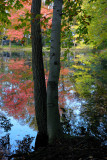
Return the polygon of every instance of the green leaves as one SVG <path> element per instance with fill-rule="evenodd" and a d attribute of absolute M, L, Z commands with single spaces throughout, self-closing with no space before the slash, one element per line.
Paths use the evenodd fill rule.
<path fill-rule="evenodd" d="M 49 5 L 53 2 L 55 1 L 53 0 L 46 0 L 45 3 L 45 5 Z"/>
<path fill-rule="evenodd" d="M 90 41 L 90 43 L 93 43 L 95 47 L 97 47 L 103 43 L 103 42 L 107 40 L 107 27 L 105 27 L 106 25 L 106 15 L 107 9 L 106 11 L 107 2 L 104 0 L 90 1 L 90 3 L 86 3 L 88 2 L 88 0 L 84 0 L 83 5 L 83 7 L 87 13 L 88 17 L 87 18 L 89 19 L 87 19 L 90 24 L 91 25 L 87 26 L 88 30 L 88 37 Z"/>
<path fill-rule="evenodd" d="M 19 9 L 23 7 L 22 3 L 18 0 L 16 0 L 14 7 L 18 10 Z"/>
<path fill-rule="evenodd" d="M 75 64 L 73 66 L 73 71 L 74 69 L 73 75 L 75 80 L 75 84 L 76 90 L 80 95 L 80 96 L 84 98 L 88 98 L 92 95 L 93 87 L 93 85 L 95 89 L 96 88 L 100 87 L 106 84 L 107 78 L 107 69 L 106 71 L 107 66 L 105 65 L 107 62 L 107 54 L 106 56 L 107 49 L 99 54 L 93 54 L 91 53 L 87 55 L 81 54 L 82 55 L 77 55 L 75 61 L 74 59 Z"/>
<path fill-rule="evenodd" d="M 10 21 L 9 19 L 10 15 L 10 13 L 9 13 L 12 8 L 15 7 L 17 9 L 22 8 L 20 7 L 24 7 L 23 6 L 19 0 L 15 1 L 16 0 L 8 0 L 10 1 L 1 0 L 0 3 L 0 25 L 1 23 L 0 28 L 5 28 L 12 23 Z"/>

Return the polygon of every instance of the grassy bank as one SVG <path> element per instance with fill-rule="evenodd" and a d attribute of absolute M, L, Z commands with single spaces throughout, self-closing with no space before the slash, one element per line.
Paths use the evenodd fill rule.
<path fill-rule="evenodd" d="M 22 46 L 12 45 L 11 47 L 7 45 L 8 46 L 2 46 L 1 45 L 0 50 L 7 51 L 17 51 L 21 50 L 26 51 L 31 51 L 32 50 L 31 46 Z"/>
<path fill-rule="evenodd" d="M 0 51 L 21 51 L 19 50 L 23 51 L 21 50 L 31 52 L 32 51 L 32 47 L 30 46 L 22 46 L 12 45 L 11 47 L 7 45 L 8 46 L 0 46 Z M 45 51 L 49 52 L 48 47 L 43 47 L 43 52 L 47 52 Z"/>
<path fill-rule="evenodd" d="M 11 47 L 7 45 L 8 46 L 4 45 L 6 46 L 0 46 L 0 50 L 3 51 L 1 50 L 6 51 L 14 51 L 12 52 L 17 51 L 21 51 L 19 50 L 24 51 L 31 52 L 32 51 L 32 47 L 30 45 L 28 46 L 24 46 L 12 45 Z M 81 44 L 75 47 L 73 47 L 69 50 L 71 50 L 71 52 L 82 53 L 80 52 L 86 53 L 92 50 L 92 46 L 88 45 Z M 43 47 L 43 52 L 49 52 L 49 47 Z M 68 49 L 66 48 L 61 48 L 61 52 L 63 52 Z"/>

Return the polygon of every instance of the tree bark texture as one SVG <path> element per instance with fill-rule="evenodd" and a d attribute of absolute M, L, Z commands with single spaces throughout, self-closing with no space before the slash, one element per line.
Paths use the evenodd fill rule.
<path fill-rule="evenodd" d="M 47 124 L 49 140 L 51 142 L 59 136 L 60 136 L 61 130 L 60 120 L 58 104 L 58 85 L 60 70 L 60 40 L 61 22 L 62 8 L 63 0 L 54 0 L 53 15 L 52 23 L 51 40 L 50 58 L 50 69 L 48 82 L 47 87 Z"/>
<path fill-rule="evenodd" d="M 34 94 L 35 106 L 36 116 L 38 128 L 39 134 L 47 135 L 47 114 L 46 95 L 46 91 L 45 78 L 43 62 L 42 49 L 41 29 L 40 24 L 40 18 L 37 16 L 40 14 L 41 4 L 41 0 L 32 0 L 31 15 L 32 13 L 31 24 L 31 28 L 32 46 L 32 67 L 33 71 L 34 89 Z"/>

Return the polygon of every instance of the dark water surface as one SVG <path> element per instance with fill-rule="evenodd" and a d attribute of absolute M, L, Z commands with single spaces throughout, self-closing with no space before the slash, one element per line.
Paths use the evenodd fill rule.
<path fill-rule="evenodd" d="M 16 52 L 8 53 L 10 52 L 1 52 L 0 55 L 0 146 L 0 150 L 6 154 L 11 154 L 12 152 L 16 152 L 21 151 L 25 152 L 33 150 L 35 140 L 37 133 L 37 126 L 35 117 L 35 113 L 33 95 L 33 87 L 31 63 L 31 53 L 27 53 L 21 52 L 20 53 Z M 88 134 L 93 135 L 98 137 L 102 137 L 102 143 L 104 143 L 106 139 L 106 115 L 101 115 L 103 117 L 105 116 L 105 125 L 100 118 L 95 124 L 93 119 L 90 121 L 90 115 L 87 119 L 87 113 L 81 116 L 81 112 L 85 109 L 83 106 L 87 105 L 87 101 L 84 99 L 80 99 L 77 95 L 74 89 L 73 84 L 70 80 L 71 76 L 71 71 L 70 62 L 72 66 L 72 56 L 71 59 L 65 62 L 66 63 L 62 62 L 61 69 L 61 73 L 59 85 L 59 109 L 61 117 L 61 121 L 63 125 L 65 132 L 72 135 L 83 135 Z M 47 84 L 48 74 L 49 62 L 47 56 L 44 59 L 45 71 L 46 75 L 45 79 Z M 96 129 L 96 125 L 99 133 L 93 132 L 94 124 Z M 92 125 L 91 126 L 91 121 L 92 121 Z"/>

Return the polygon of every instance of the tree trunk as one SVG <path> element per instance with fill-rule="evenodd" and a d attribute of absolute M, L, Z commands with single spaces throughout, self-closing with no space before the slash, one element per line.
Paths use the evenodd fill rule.
<path fill-rule="evenodd" d="M 11 40 L 9 40 L 9 46 L 11 49 Z"/>
<path fill-rule="evenodd" d="M 50 69 L 48 82 L 47 87 L 47 122 L 48 134 L 50 143 L 54 141 L 56 138 L 60 136 L 61 130 L 60 120 L 58 104 L 58 85 L 60 69 L 60 40 L 61 22 L 62 8 L 63 0 L 54 0 L 53 15 L 52 25 L 51 40 L 50 58 Z"/>
<path fill-rule="evenodd" d="M 41 0 L 32 0 L 32 5 L 31 12 L 32 16 L 31 21 L 31 28 L 32 46 L 32 67 L 33 71 L 34 89 L 34 93 L 35 107 L 37 123 L 38 127 L 39 135 L 47 135 L 47 114 L 46 97 L 46 91 L 45 78 L 43 62 L 42 49 L 41 29 L 40 26 L 40 19 L 38 16 L 36 19 L 36 16 L 40 14 L 41 4 Z"/>
<path fill-rule="evenodd" d="M 1 45 L 3 48 L 3 38 L 2 36 Z"/>

